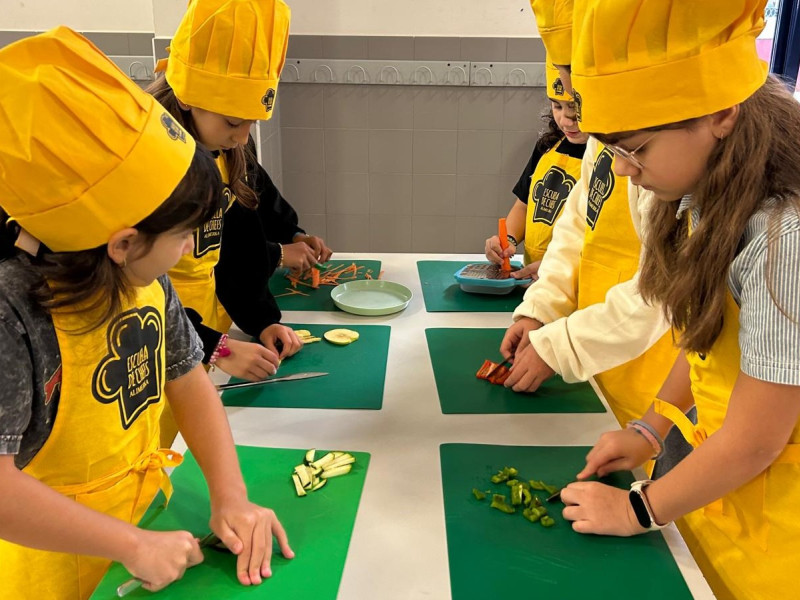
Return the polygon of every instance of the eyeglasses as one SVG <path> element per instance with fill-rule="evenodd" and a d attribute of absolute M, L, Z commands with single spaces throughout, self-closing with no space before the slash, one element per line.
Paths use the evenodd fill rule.
<path fill-rule="evenodd" d="M 615 155 L 618 155 L 628 161 L 640 170 L 644 169 L 644 164 L 634 155 L 641 149 L 660 132 L 657 131 L 646 139 L 634 149 L 632 151 L 628 151 L 620 147 L 613 144 L 605 144 L 605 146 L 611 150 Z"/>

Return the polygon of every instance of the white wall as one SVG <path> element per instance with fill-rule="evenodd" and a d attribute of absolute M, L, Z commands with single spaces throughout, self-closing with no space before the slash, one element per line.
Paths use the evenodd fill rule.
<path fill-rule="evenodd" d="M 528 37 L 537 33 L 529 0 L 407 0 L 400 2 L 393 0 L 288 0 L 293 12 L 291 31 L 296 34 L 375 35 L 482 37 Z"/>
<path fill-rule="evenodd" d="M 92 31 L 153 32 L 153 0 L 4 0 L 0 16 L 0 30 L 42 31 L 59 25 L 66 25 L 78 31 Z"/>

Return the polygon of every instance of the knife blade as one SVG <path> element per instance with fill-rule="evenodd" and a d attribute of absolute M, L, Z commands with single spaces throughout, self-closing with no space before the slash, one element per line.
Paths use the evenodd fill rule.
<path fill-rule="evenodd" d="M 244 382 L 223 384 L 214 386 L 220 391 L 256 386 L 285 381 L 301 380 L 330 375 L 326 372 L 304 372 L 295 374 L 267 379 L 255 382 Z"/>

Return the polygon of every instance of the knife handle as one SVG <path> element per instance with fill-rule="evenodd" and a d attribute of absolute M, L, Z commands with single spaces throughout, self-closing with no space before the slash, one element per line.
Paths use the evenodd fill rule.
<path fill-rule="evenodd" d="M 123 597 L 142 586 L 143 581 L 137 578 L 133 578 L 118 586 L 116 592 L 118 597 Z"/>

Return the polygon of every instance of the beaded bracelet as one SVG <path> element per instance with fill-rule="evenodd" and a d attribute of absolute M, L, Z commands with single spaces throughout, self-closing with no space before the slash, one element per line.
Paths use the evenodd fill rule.
<path fill-rule="evenodd" d="M 664 454 L 664 444 L 663 440 L 657 431 L 648 423 L 642 420 L 633 420 L 627 424 L 627 428 L 631 428 L 643 437 L 650 444 L 654 451 L 653 459 L 658 459 Z"/>
<path fill-rule="evenodd" d="M 519 245 L 519 244 L 516 238 L 512 235 L 508 234 L 507 237 L 507 241 L 515 246 L 515 247 Z"/>
<path fill-rule="evenodd" d="M 278 245 L 280 250 L 280 256 L 279 261 L 277 266 L 282 268 L 284 261 L 284 249 L 283 245 L 279 243 Z"/>
<path fill-rule="evenodd" d="M 228 356 L 232 353 L 227 345 L 228 334 L 222 334 L 215 348 L 210 357 L 208 363 L 212 372 L 216 368 L 215 364 L 218 358 L 223 357 L 223 358 Z"/>

